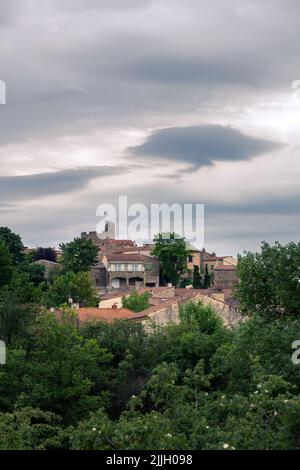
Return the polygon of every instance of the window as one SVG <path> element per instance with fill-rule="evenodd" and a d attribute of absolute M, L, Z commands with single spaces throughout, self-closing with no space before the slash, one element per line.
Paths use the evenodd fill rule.
<path fill-rule="evenodd" d="M 123 271 L 127 270 L 125 268 L 125 264 L 114 263 L 110 265 L 110 270 L 113 271 Z"/>
<path fill-rule="evenodd" d="M 136 263 L 134 263 L 130 266 L 132 267 L 132 271 L 136 272 L 139 271 L 143 271 L 143 265 Z"/>
<path fill-rule="evenodd" d="M 192 261 L 193 263 L 193 257 L 194 256 L 190 255 L 187 257 L 187 261 L 191 263 Z"/>

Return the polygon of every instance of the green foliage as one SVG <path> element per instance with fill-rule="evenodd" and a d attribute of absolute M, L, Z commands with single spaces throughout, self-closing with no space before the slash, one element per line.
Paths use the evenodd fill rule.
<path fill-rule="evenodd" d="M 194 325 L 199 327 L 201 331 L 210 334 L 218 330 L 223 330 L 223 326 L 221 318 L 217 316 L 214 310 L 210 304 L 206 305 L 199 301 L 197 302 L 190 302 L 180 307 L 180 311 L 179 313 L 181 321 L 184 323 L 194 324 Z"/>
<path fill-rule="evenodd" d="M 98 255 L 98 248 L 91 240 L 83 238 L 75 238 L 74 240 L 68 243 L 63 243 L 59 246 L 62 251 L 62 255 L 60 261 L 63 268 L 65 272 L 72 272 L 76 273 L 89 271 L 93 265 L 97 263 Z"/>
<path fill-rule="evenodd" d="M 19 273 L 16 269 L 14 272 L 13 278 L 10 283 L 0 289 L 0 339 L 6 342 L 16 341 L 21 339 L 26 335 L 27 327 L 38 310 L 37 304 L 42 295 L 40 288 L 38 288 L 31 282 L 28 273 Z"/>
<path fill-rule="evenodd" d="M 38 264 L 32 263 L 26 261 L 21 263 L 18 267 L 18 271 L 21 273 L 27 274 L 29 282 L 33 283 L 35 287 L 42 286 L 40 287 L 45 287 L 45 270 L 44 266 Z"/>
<path fill-rule="evenodd" d="M 12 277 L 13 273 L 13 269 L 11 256 L 9 251 L 7 247 L 4 242 L 0 240 L 0 288 L 9 283 Z"/>
<path fill-rule="evenodd" d="M 150 307 L 149 300 L 151 296 L 151 293 L 147 292 L 142 293 L 140 294 L 135 290 L 128 296 L 124 296 L 122 299 L 122 305 L 123 307 L 131 310 L 134 312 L 140 312 Z"/>
<path fill-rule="evenodd" d="M 65 433 L 60 426 L 60 418 L 49 412 L 44 412 L 40 410 L 27 407 L 10 413 L 0 413 L 0 450 L 44 450 L 57 449 L 63 447 L 63 443 L 66 439 Z"/>
<path fill-rule="evenodd" d="M 68 299 L 72 298 L 73 302 L 85 307 L 88 306 L 98 306 L 99 300 L 96 290 L 93 288 L 91 279 L 89 273 L 83 272 L 73 273 L 75 272 L 69 272 L 65 274 L 59 273 L 53 277 L 52 282 L 46 295 L 46 304 L 50 307 L 58 307 L 68 303 Z"/>
<path fill-rule="evenodd" d="M 158 257 L 160 264 L 161 279 L 165 283 L 172 283 L 172 285 L 177 286 L 181 275 L 185 273 L 187 268 L 187 258 L 190 253 L 186 246 L 185 240 L 174 233 L 169 234 L 160 234 L 154 239 L 155 247 L 152 254 Z"/>
<path fill-rule="evenodd" d="M 247 393 L 251 388 L 254 379 L 252 375 L 251 369 L 254 358 L 259 357 L 261 366 L 265 372 L 269 374 L 280 375 L 284 379 L 297 387 L 297 389 L 300 393 L 300 368 L 291 362 L 292 344 L 295 338 L 300 338 L 300 320 L 291 318 L 281 319 L 276 319 L 271 322 L 264 318 L 259 316 L 255 316 L 237 327 L 233 335 L 230 344 L 221 345 L 212 361 L 214 372 L 219 385 L 221 384 L 232 391 L 241 391 Z"/>
<path fill-rule="evenodd" d="M 202 278 L 201 278 L 199 266 L 195 265 L 194 264 L 193 271 L 193 278 L 192 285 L 194 289 L 198 289 L 202 288 Z"/>
<path fill-rule="evenodd" d="M 236 288 L 236 297 L 240 303 L 240 308 L 241 312 L 251 316 L 256 313 L 271 318 L 281 317 L 286 315 L 299 316 L 300 306 L 300 243 L 290 243 L 284 246 L 277 242 L 272 246 L 265 242 L 262 243 L 261 252 L 253 253 L 247 251 L 243 257 L 240 256 L 238 261 L 237 272 L 240 281 Z"/>
<path fill-rule="evenodd" d="M 208 265 L 206 264 L 205 266 L 203 282 L 202 285 L 204 289 L 208 289 L 212 284 L 213 278 L 212 280 L 212 275 L 210 274 L 208 269 Z"/>
<path fill-rule="evenodd" d="M 7 363 L 0 376 L 0 407 L 11 413 L 16 403 L 20 407 L 26 407 L 39 408 L 44 411 L 50 411 L 62 417 L 64 422 L 71 423 L 85 416 L 85 414 L 107 403 L 108 396 L 105 390 L 107 383 L 107 366 L 111 359 L 111 354 L 101 347 L 95 339 L 83 339 L 77 330 L 75 316 L 66 312 L 59 320 L 52 314 L 43 312 L 32 321 L 31 327 L 21 348 L 8 348 Z"/>
<path fill-rule="evenodd" d="M 7 364 L 0 367 L 0 449 L 41 449 L 124 450 L 147 449 L 151 450 L 212 449 L 300 449 L 300 368 L 291 361 L 292 343 L 300 337 L 300 320 L 296 312 L 296 301 L 289 301 L 283 291 L 284 285 L 290 295 L 298 292 L 294 281 L 296 266 L 293 259 L 285 272 L 282 267 L 292 254 L 297 258 L 296 246 L 280 247 L 276 246 L 281 262 L 275 261 L 276 274 L 271 272 L 271 279 L 279 281 L 276 287 L 265 278 L 273 263 L 273 247 L 266 248 L 260 256 L 247 254 L 240 262 L 241 278 L 240 298 L 243 311 L 249 311 L 252 315 L 233 329 L 226 328 L 211 306 L 198 302 L 190 302 L 180 306 L 180 322 L 161 326 L 150 323 L 146 325 L 126 321 L 89 323 L 78 328 L 75 312 L 63 307 L 59 315 L 47 312 L 41 307 L 43 297 L 51 306 L 65 304 L 69 297 L 83 305 L 91 305 L 95 300 L 88 273 L 61 272 L 54 274 L 48 290 L 26 260 L 13 267 L 13 276 L 0 290 L 0 339 L 7 343 Z M 130 309 L 144 309 L 149 297 L 139 297 L 134 293 L 123 302 L 131 301 Z M 254 287 L 259 279 L 265 280 L 259 288 L 262 298 L 259 304 Z M 253 282 L 251 292 L 246 285 L 246 268 L 249 269 L 249 283 Z M 280 282 L 279 272 L 287 276 Z M 267 305 L 272 301 L 272 312 Z"/>
<path fill-rule="evenodd" d="M 71 435 L 71 448 L 74 450 L 133 450 L 162 450 L 185 449 L 187 445 L 186 437 L 183 434 L 172 436 L 173 426 L 171 420 L 154 411 L 145 415 L 138 412 L 134 412 L 124 413 L 116 423 L 109 420 L 103 411 L 99 411 L 83 422 L 75 429 Z"/>
<path fill-rule="evenodd" d="M 204 269 L 201 265 L 201 271 L 198 266 L 195 265 L 193 269 L 193 288 L 198 289 L 207 289 L 211 286 L 213 281 L 213 277 L 211 273 L 209 273 L 208 265 L 206 264 Z"/>
<path fill-rule="evenodd" d="M 139 394 L 151 372 L 153 366 L 157 364 L 157 355 L 156 344 L 151 341 L 152 337 L 146 334 L 142 324 L 129 322 L 120 320 L 110 324 L 103 322 L 86 324 L 81 331 L 84 337 L 97 339 L 101 347 L 106 349 L 111 352 L 113 356 L 110 368 L 108 372 L 109 376 L 109 382 L 108 389 L 112 399 L 113 407 L 110 411 L 110 415 L 116 417 L 123 410 L 132 394 Z"/>
<path fill-rule="evenodd" d="M 57 261 L 57 257 L 56 253 L 54 249 L 50 247 L 45 248 L 43 247 L 38 247 L 33 254 L 33 261 L 42 260 L 46 260 L 50 261 L 55 262 Z"/>
<path fill-rule="evenodd" d="M 12 258 L 13 263 L 16 264 L 20 263 L 24 258 L 23 252 L 24 248 L 22 241 L 20 236 L 14 233 L 7 227 L 0 227 L 0 239 L 7 247 L 8 248 Z"/>

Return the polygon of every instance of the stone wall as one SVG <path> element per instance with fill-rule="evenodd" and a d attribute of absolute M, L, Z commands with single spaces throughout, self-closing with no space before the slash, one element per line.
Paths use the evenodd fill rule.
<path fill-rule="evenodd" d="M 191 301 L 195 302 L 200 301 L 205 305 L 210 305 L 223 320 L 226 326 L 232 327 L 241 320 L 241 317 L 235 308 L 222 301 L 214 299 L 201 293 L 197 293 L 193 292 L 192 295 L 184 296 L 177 296 L 176 298 L 167 300 L 160 306 L 151 307 L 140 314 L 140 320 L 143 321 L 151 320 L 159 324 L 164 325 L 170 322 L 179 323 L 179 312 L 180 306 L 185 304 Z M 191 293 L 191 290 L 187 291 Z"/>

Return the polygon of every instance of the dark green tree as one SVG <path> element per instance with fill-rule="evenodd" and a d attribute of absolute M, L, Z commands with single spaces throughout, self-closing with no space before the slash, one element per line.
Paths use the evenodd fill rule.
<path fill-rule="evenodd" d="M 68 303 L 69 299 L 72 299 L 73 303 L 77 303 L 82 307 L 93 306 L 97 306 L 99 302 L 99 298 L 97 292 L 93 287 L 90 275 L 86 272 L 68 272 L 64 274 L 59 273 L 52 278 L 51 284 L 47 293 L 46 294 L 46 304 L 50 307 L 58 307 Z"/>
<path fill-rule="evenodd" d="M 249 315 L 256 313 L 273 318 L 290 315 L 299 317 L 300 307 L 300 243 L 290 243 L 284 246 L 277 241 L 273 246 L 263 241 L 260 253 L 245 252 L 244 256 L 239 256 L 238 260 L 237 273 L 239 278 L 239 282 L 236 288 L 236 297 L 240 304 L 239 308 L 242 313 Z"/>
<path fill-rule="evenodd" d="M 205 266 L 204 277 L 203 281 L 202 286 L 204 289 L 208 289 L 212 284 L 212 276 L 209 272 L 207 263 Z"/>
<path fill-rule="evenodd" d="M 21 340 L 26 336 L 28 327 L 30 324 L 38 308 L 34 302 L 38 296 L 33 285 L 27 281 L 29 280 L 24 276 L 17 276 L 10 285 L 3 287 L 0 291 L 0 339 L 6 342 L 7 344 L 16 341 Z"/>
<path fill-rule="evenodd" d="M 12 277 L 13 272 L 13 268 L 11 256 L 8 248 L 4 242 L 0 240 L 0 288 L 9 283 Z"/>
<path fill-rule="evenodd" d="M 12 346 L 7 349 L 7 361 L 5 369 L 1 371 L 0 392 L 0 408 L 8 412 L 13 412 L 16 403 L 19 408 L 30 407 L 52 412 L 62 417 L 65 423 L 73 423 L 85 417 L 88 412 L 107 404 L 109 396 L 105 390 L 107 385 L 107 374 L 112 355 L 106 350 L 94 339 L 84 339 L 80 334 L 76 325 L 76 315 L 66 309 L 58 320 L 54 314 L 41 311 L 36 315 L 22 343 L 22 347 Z"/>
<path fill-rule="evenodd" d="M 202 278 L 200 274 L 200 271 L 199 266 L 195 265 L 194 264 L 193 271 L 193 280 L 192 284 L 194 289 L 201 289 L 202 287 Z"/>
<path fill-rule="evenodd" d="M 185 273 L 187 268 L 187 258 L 190 252 L 186 247 L 186 243 L 185 240 L 174 233 L 168 234 L 160 234 L 154 239 L 155 247 L 152 254 L 158 257 L 160 264 L 161 279 L 163 283 L 172 283 L 172 285 L 177 286 L 181 275 Z"/>
<path fill-rule="evenodd" d="M 142 311 L 150 307 L 149 300 L 151 296 L 151 293 L 147 292 L 142 293 L 140 294 L 135 290 L 128 296 L 124 296 L 122 299 L 122 306 L 125 308 L 132 310 L 132 311 L 137 313 Z"/>
<path fill-rule="evenodd" d="M 36 287 L 44 284 L 45 286 L 45 270 L 44 266 L 38 264 L 32 263 L 26 261 L 21 263 L 18 267 L 18 271 L 22 273 L 26 273 L 28 275 L 29 281 L 33 283 Z"/>
<path fill-rule="evenodd" d="M 45 248 L 41 247 L 39 247 L 34 251 L 33 256 L 33 261 L 44 260 L 55 262 L 57 261 L 57 257 L 56 253 L 54 249 L 50 247 Z"/>
<path fill-rule="evenodd" d="M 20 263 L 24 258 L 23 252 L 24 248 L 22 241 L 20 236 L 14 233 L 7 227 L 0 227 L 0 240 L 2 240 L 6 245 L 7 246 L 12 257 L 13 263 L 16 264 Z"/>
<path fill-rule="evenodd" d="M 0 450 L 45 450 L 58 449 L 63 447 L 65 441 L 67 441 L 67 432 L 60 427 L 60 418 L 52 413 L 48 412 L 44 412 L 38 409 L 27 407 L 15 411 L 11 413 L 0 413 Z"/>
<path fill-rule="evenodd" d="M 91 240 L 83 238 L 75 238 L 74 240 L 68 243 L 64 243 L 60 244 L 60 248 L 62 251 L 62 255 L 60 261 L 63 268 L 65 272 L 72 272 L 76 273 L 89 271 L 93 265 L 97 264 L 98 254 L 98 248 Z"/>

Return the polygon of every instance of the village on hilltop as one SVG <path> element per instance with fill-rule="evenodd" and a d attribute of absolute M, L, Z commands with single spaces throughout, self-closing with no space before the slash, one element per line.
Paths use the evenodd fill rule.
<path fill-rule="evenodd" d="M 186 271 L 181 277 L 180 288 L 169 283 L 165 285 L 160 285 L 160 267 L 158 258 L 153 254 L 155 245 L 148 243 L 138 247 L 133 240 L 120 240 L 115 238 L 115 225 L 111 222 L 107 222 L 103 233 L 91 232 L 82 232 L 81 238 L 91 240 L 98 248 L 98 262 L 91 269 L 90 274 L 93 286 L 100 296 L 99 307 L 85 307 L 73 302 L 72 307 L 77 310 L 78 322 L 95 321 L 101 320 L 109 322 L 119 319 L 144 322 L 150 319 L 159 324 L 165 324 L 171 321 L 178 322 L 180 306 L 191 301 L 200 301 L 205 304 L 210 304 L 228 325 L 235 324 L 239 319 L 237 303 L 232 296 L 234 287 L 237 283 L 236 271 L 237 261 L 233 256 L 217 256 L 215 252 L 209 253 L 204 248 L 200 250 L 187 242 L 187 248 L 189 252 L 186 262 Z M 149 292 L 149 306 L 145 310 L 135 313 L 128 309 L 123 307 L 123 298 L 129 296 L 134 290 L 141 294 L 145 292 Z M 199 272 L 208 271 L 212 281 L 211 285 L 204 289 L 193 288 L 192 275 L 195 266 L 199 268 Z M 60 267 L 59 260 L 60 252 L 57 251 L 57 262 L 41 259 L 34 262 L 44 267 L 46 279 L 54 271 Z"/>

